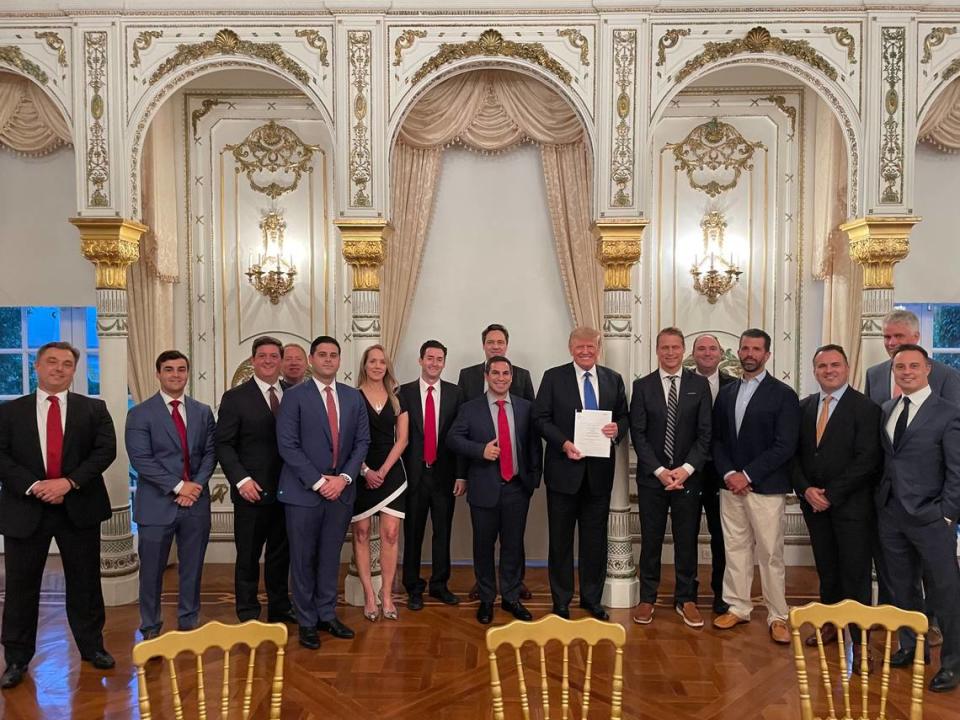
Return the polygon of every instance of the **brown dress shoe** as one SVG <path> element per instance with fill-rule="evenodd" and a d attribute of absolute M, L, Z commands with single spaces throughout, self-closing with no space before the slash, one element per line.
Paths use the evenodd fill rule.
<path fill-rule="evenodd" d="M 770 625 L 769 631 L 771 638 L 775 643 L 782 644 L 789 644 L 791 640 L 790 632 L 786 623 L 782 620 L 774 620 Z"/>
<path fill-rule="evenodd" d="M 731 612 L 728 612 L 716 617 L 712 623 L 715 628 L 724 630 L 733 628 L 739 624 L 749 623 L 751 620 L 742 618 Z"/>
<path fill-rule="evenodd" d="M 676 606 L 676 610 L 683 620 L 686 625 L 693 628 L 699 628 L 703 627 L 704 623 L 703 619 L 695 603 L 689 601 Z"/>
<path fill-rule="evenodd" d="M 650 624 L 652 621 L 655 609 L 653 603 L 641 603 L 638 607 L 633 617 L 635 623 L 643 625 Z"/>
<path fill-rule="evenodd" d="M 824 646 L 836 643 L 837 641 L 838 634 L 836 626 L 832 623 L 827 623 L 821 629 L 821 638 Z M 808 647 L 817 647 L 817 638 L 815 632 L 805 640 L 805 645 Z"/>

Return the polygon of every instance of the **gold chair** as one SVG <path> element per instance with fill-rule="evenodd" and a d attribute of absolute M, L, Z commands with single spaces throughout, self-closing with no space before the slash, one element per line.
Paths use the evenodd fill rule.
<path fill-rule="evenodd" d="M 889 605 L 871 607 L 852 600 L 845 600 L 833 605 L 811 603 L 791 610 L 789 614 L 794 657 L 799 688 L 802 720 L 818 720 L 813 711 L 800 627 L 807 623 L 813 624 L 815 630 L 821 677 L 829 713 L 823 720 L 852 720 L 849 674 L 847 664 L 847 649 L 843 630 L 847 625 L 854 624 L 865 630 L 879 626 L 885 633 L 885 639 L 880 684 L 879 712 L 876 717 L 882 720 L 887 717 L 887 704 L 890 676 L 890 661 L 894 635 L 900 627 L 911 628 L 917 635 L 911 687 L 910 720 L 921 720 L 924 676 L 924 645 L 929 622 L 923 613 L 903 610 Z M 825 624 L 834 624 L 838 631 L 838 652 L 843 701 L 843 715 L 838 719 L 834 701 L 834 687 L 831 679 L 821 633 Z M 859 718 L 868 719 L 869 670 L 867 633 L 862 631 L 860 646 L 860 674 L 861 698 Z"/>
<path fill-rule="evenodd" d="M 569 649 L 574 640 L 584 640 L 588 645 L 584 672 L 582 717 L 587 718 L 589 711 L 594 648 L 600 641 L 610 641 L 614 647 L 614 661 L 611 694 L 611 720 L 620 720 L 622 713 L 623 664 L 623 650 L 627 635 L 621 625 L 586 617 L 575 621 L 566 620 L 554 615 L 548 615 L 534 622 L 515 621 L 506 625 L 489 629 L 485 635 L 489 657 L 494 715 L 495 720 L 504 720 L 504 702 L 496 652 L 501 645 L 507 644 L 514 648 L 518 675 L 521 704 L 524 720 L 530 720 L 530 704 L 524 675 L 521 648 L 527 641 L 538 645 L 543 718 L 549 718 L 549 692 L 545 648 L 549 641 L 559 641 L 563 647 L 560 699 L 563 718 L 569 718 Z"/>
<path fill-rule="evenodd" d="M 144 665 L 151 659 L 158 656 L 167 659 L 175 717 L 180 720 L 184 717 L 175 662 L 176 656 L 182 652 L 193 652 L 196 656 L 198 715 L 201 720 L 206 720 L 206 699 L 203 668 L 203 653 L 210 648 L 223 649 L 223 678 L 221 696 L 221 718 L 227 718 L 229 706 L 230 649 L 237 644 L 249 645 L 250 651 L 243 698 L 242 717 L 246 720 L 250 715 L 255 659 L 258 646 L 264 642 L 276 644 L 277 652 L 271 691 L 269 720 L 279 720 L 283 682 L 283 661 L 288 632 L 284 624 L 267 624 L 256 621 L 249 621 L 238 625 L 229 625 L 219 622 L 211 622 L 191 631 L 175 631 L 136 644 L 132 654 L 133 662 L 137 669 L 140 713 L 143 720 L 151 720 L 151 710 Z"/>

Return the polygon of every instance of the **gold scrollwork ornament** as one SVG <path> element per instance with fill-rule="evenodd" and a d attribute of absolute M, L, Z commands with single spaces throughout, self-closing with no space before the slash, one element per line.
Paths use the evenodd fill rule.
<path fill-rule="evenodd" d="M 658 42 L 658 57 L 655 67 L 661 67 L 665 64 L 666 58 L 666 51 L 675 47 L 679 42 L 681 38 L 689 36 L 691 32 L 691 28 L 674 28 L 666 31 L 661 37 Z"/>
<path fill-rule="evenodd" d="M 311 161 L 314 152 L 318 150 L 320 146 L 304 143 L 294 131 L 271 120 L 266 124 L 253 130 L 242 143 L 224 146 L 227 150 L 231 151 L 238 166 L 237 170 L 245 173 L 252 189 L 266 195 L 274 200 L 285 193 L 296 190 L 303 174 L 312 171 Z M 293 175 L 292 181 L 286 184 L 281 184 L 275 181 L 265 184 L 258 183 L 254 177 L 263 172 L 289 174 Z"/>
<path fill-rule="evenodd" d="M 328 49 L 327 39 L 321 35 L 320 31 L 313 29 L 299 29 L 295 31 L 296 37 L 305 38 L 308 46 L 317 51 L 321 65 L 329 68 Z"/>
<path fill-rule="evenodd" d="M 589 41 L 580 31 L 575 28 L 557 29 L 557 36 L 566 37 L 571 46 L 580 51 L 580 62 L 582 66 L 590 66 L 589 57 Z"/>
<path fill-rule="evenodd" d="M 402 54 L 404 51 L 412 48 L 417 38 L 424 38 L 427 34 L 427 30 L 407 29 L 402 32 L 397 38 L 394 44 L 394 57 L 393 66 L 400 67 L 402 60 Z"/>
<path fill-rule="evenodd" d="M 756 150 L 766 147 L 760 141 L 752 142 L 744 138 L 735 127 L 714 117 L 709 121 L 696 127 L 681 142 L 667 144 L 666 148 L 672 150 L 675 161 L 675 169 L 686 173 L 691 188 L 705 192 L 711 199 L 736 186 L 742 173 L 753 169 L 753 157 Z M 712 177 L 708 179 L 699 179 L 700 174 L 707 173 L 714 174 L 720 172 L 732 175 L 726 181 Z"/>

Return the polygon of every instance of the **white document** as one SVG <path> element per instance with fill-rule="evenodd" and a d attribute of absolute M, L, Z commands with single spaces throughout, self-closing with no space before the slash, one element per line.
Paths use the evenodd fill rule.
<path fill-rule="evenodd" d="M 573 443 L 584 457 L 601 457 L 606 458 L 610 457 L 611 440 L 602 433 L 602 428 L 612 422 L 612 410 L 584 410 L 576 413 Z"/>

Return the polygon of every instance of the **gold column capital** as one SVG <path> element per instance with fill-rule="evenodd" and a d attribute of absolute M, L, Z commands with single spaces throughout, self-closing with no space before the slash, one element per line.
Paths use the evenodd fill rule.
<path fill-rule="evenodd" d="M 127 267 L 139 259 L 139 244 L 142 234 L 147 231 L 148 227 L 134 220 L 115 217 L 76 217 L 68 219 L 79 231 L 81 238 L 81 251 L 85 258 L 94 264 L 96 269 L 95 283 L 97 289 L 126 289 Z"/>
<path fill-rule="evenodd" d="M 641 239 L 644 230 L 650 221 L 643 218 L 617 218 L 595 222 L 592 229 L 597 245 L 597 257 L 604 270 L 604 290 L 630 290 L 630 268 L 641 258 Z"/>
<path fill-rule="evenodd" d="M 840 230 L 848 234 L 850 257 L 864 267 L 864 289 L 893 289 L 893 266 L 906 258 L 909 252 L 909 236 L 914 225 L 921 221 L 920 216 L 867 216 L 853 220 L 840 226 Z"/>
<path fill-rule="evenodd" d="M 343 257 L 353 270 L 353 290 L 380 290 L 380 269 L 384 262 L 386 251 L 386 244 L 393 232 L 392 226 L 384 220 L 377 218 L 341 218 L 335 221 L 342 238 L 342 249 Z"/>

